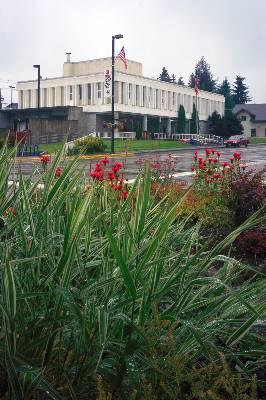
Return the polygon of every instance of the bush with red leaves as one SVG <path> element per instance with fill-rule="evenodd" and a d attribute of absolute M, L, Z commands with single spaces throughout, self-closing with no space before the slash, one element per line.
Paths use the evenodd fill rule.
<path fill-rule="evenodd" d="M 264 182 L 264 175 L 266 171 L 266 167 L 264 169 L 258 172 L 251 171 L 245 172 L 241 174 L 235 174 L 231 179 L 228 184 L 228 190 L 229 208 L 234 211 L 235 217 L 235 223 L 237 226 L 244 222 L 250 215 L 261 207 L 265 203 L 266 199 L 266 186 Z"/>
<path fill-rule="evenodd" d="M 259 259 L 266 256 L 266 230 L 262 229 L 258 229 L 256 230 L 252 230 L 244 232 L 237 238 L 234 244 L 238 253 L 250 259 L 250 258 L 255 259 L 253 258 Z"/>

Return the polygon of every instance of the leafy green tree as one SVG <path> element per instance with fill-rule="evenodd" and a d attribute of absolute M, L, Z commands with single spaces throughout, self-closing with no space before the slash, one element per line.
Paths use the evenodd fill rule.
<path fill-rule="evenodd" d="M 184 79 L 181 75 L 178 79 L 177 84 L 180 85 L 184 86 L 185 85 L 184 80 Z"/>
<path fill-rule="evenodd" d="M 178 113 L 178 123 L 177 130 L 179 134 L 185 133 L 186 120 L 186 116 L 184 106 L 182 105 L 180 105 Z"/>
<path fill-rule="evenodd" d="M 230 84 L 227 78 L 225 78 L 222 83 L 223 84 L 219 85 L 217 92 L 225 97 L 225 109 L 231 109 L 235 106 L 234 101 L 232 95 L 231 88 Z"/>
<path fill-rule="evenodd" d="M 195 67 L 195 70 L 190 76 L 188 84 L 190 87 L 194 87 L 196 77 L 199 81 L 199 89 L 211 92 L 214 92 L 216 89 L 216 85 L 217 81 L 213 78 L 213 74 L 211 73 L 210 66 L 207 62 L 204 57 L 201 57 L 201 58 L 198 62 Z"/>
<path fill-rule="evenodd" d="M 170 82 L 171 80 L 170 76 L 166 68 L 164 67 L 163 66 L 162 71 L 159 77 L 159 80 L 163 81 Z"/>
<path fill-rule="evenodd" d="M 233 86 L 232 92 L 233 96 L 233 100 L 235 104 L 245 104 L 253 99 L 250 97 L 249 96 L 249 90 L 247 86 L 244 82 L 246 78 L 241 76 L 237 75 Z"/>
<path fill-rule="evenodd" d="M 197 131 L 197 123 L 198 115 L 195 104 L 193 104 L 192 120 L 191 121 L 190 132 L 191 134 L 195 134 L 199 133 Z"/>

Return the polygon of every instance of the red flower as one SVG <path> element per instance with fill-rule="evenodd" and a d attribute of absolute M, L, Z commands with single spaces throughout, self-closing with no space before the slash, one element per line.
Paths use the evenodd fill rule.
<path fill-rule="evenodd" d="M 208 162 L 211 163 L 213 159 L 212 158 L 208 158 Z"/>
<path fill-rule="evenodd" d="M 118 169 L 118 170 L 122 168 L 123 165 L 122 164 L 118 162 L 114 162 L 113 165 L 114 168 Z"/>
<path fill-rule="evenodd" d="M 42 165 L 47 165 L 51 160 L 51 159 L 50 155 L 46 154 L 48 155 L 43 155 L 40 157 L 40 161 L 44 164 Z"/>
<path fill-rule="evenodd" d="M 218 180 L 221 176 L 219 173 L 216 173 L 213 175 L 214 179 Z"/>
<path fill-rule="evenodd" d="M 211 153 L 215 154 L 213 153 L 216 153 L 216 150 L 213 150 L 212 148 Z"/>
<path fill-rule="evenodd" d="M 203 160 L 200 156 L 198 159 L 199 164 L 203 163 Z"/>
<path fill-rule="evenodd" d="M 234 161 L 234 158 L 232 158 L 234 157 L 230 158 L 231 163 L 235 162 Z"/>
<path fill-rule="evenodd" d="M 213 159 L 213 163 L 217 163 L 218 161 L 218 159 Z"/>
<path fill-rule="evenodd" d="M 216 153 L 219 158 L 221 156 L 221 152 L 219 152 L 217 151 Z"/>
<path fill-rule="evenodd" d="M 103 175 L 102 172 L 96 171 L 97 170 L 93 171 L 90 173 L 90 175 L 91 177 L 96 180 L 103 181 L 104 177 L 103 179 Z"/>
<path fill-rule="evenodd" d="M 205 170 L 205 166 L 202 164 L 200 164 L 199 167 L 199 169 Z"/>
<path fill-rule="evenodd" d="M 196 150 L 194 153 L 195 156 L 198 156 L 198 152 Z"/>
<path fill-rule="evenodd" d="M 109 158 L 108 160 L 105 156 L 105 158 L 101 160 L 101 163 L 105 165 L 109 163 Z"/>
<path fill-rule="evenodd" d="M 114 180 L 115 178 L 114 172 L 112 171 L 108 171 L 108 176 L 110 180 Z"/>
<path fill-rule="evenodd" d="M 234 152 L 233 155 L 236 160 L 240 160 L 241 158 L 241 154 L 237 152 Z"/>
<path fill-rule="evenodd" d="M 222 163 L 223 168 L 224 167 L 229 166 L 229 162 L 226 162 L 226 161 Z"/>
<path fill-rule="evenodd" d="M 195 170 L 194 166 L 193 168 L 191 168 L 192 171 L 196 171 Z"/>
<path fill-rule="evenodd" d="M 57 167 L 55 171 L 55 177 L 60 177 L 62 173 L 62 169 L 59 167 Z"/>
<path fill-rule="evenodd" d="M 122 200 L 126 200 L 128 196 L 128 191 L 124 191 L 122 192 L 121 193 L 121 198 Z"/>
<path fill-rule="evenodd" d="M 206 156 L 209 156 L 211 152 L 210 149 L 206 148 L 205 150 Z"/>

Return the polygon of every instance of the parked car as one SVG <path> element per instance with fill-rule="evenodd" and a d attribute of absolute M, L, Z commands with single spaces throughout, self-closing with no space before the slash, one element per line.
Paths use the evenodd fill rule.
<path fill-rule="evenodd" d="M 234 135 L 236 136 L 232 136 L 225 140 L 224 141 L 225 146 L 228 147 L 240 147 L 242 145 L 246 147 L 248 146 L 249 142 L 249 140 L 243 136 L 241 135 Z"/>

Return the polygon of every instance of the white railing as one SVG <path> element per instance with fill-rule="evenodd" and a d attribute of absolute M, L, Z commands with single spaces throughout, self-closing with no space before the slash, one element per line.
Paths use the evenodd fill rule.
<path fill-rule="evenodd" d="M 200 144 L 223 144 L 223 138 L 219 136 L 215 135 L 208 135 L 188 134 L 173 134 L 170 136 L 166 133 L 155 133 L 153 134 L 155 139 L 170 139 L 189 142 L 193 142 L 194 141 Z"/>

